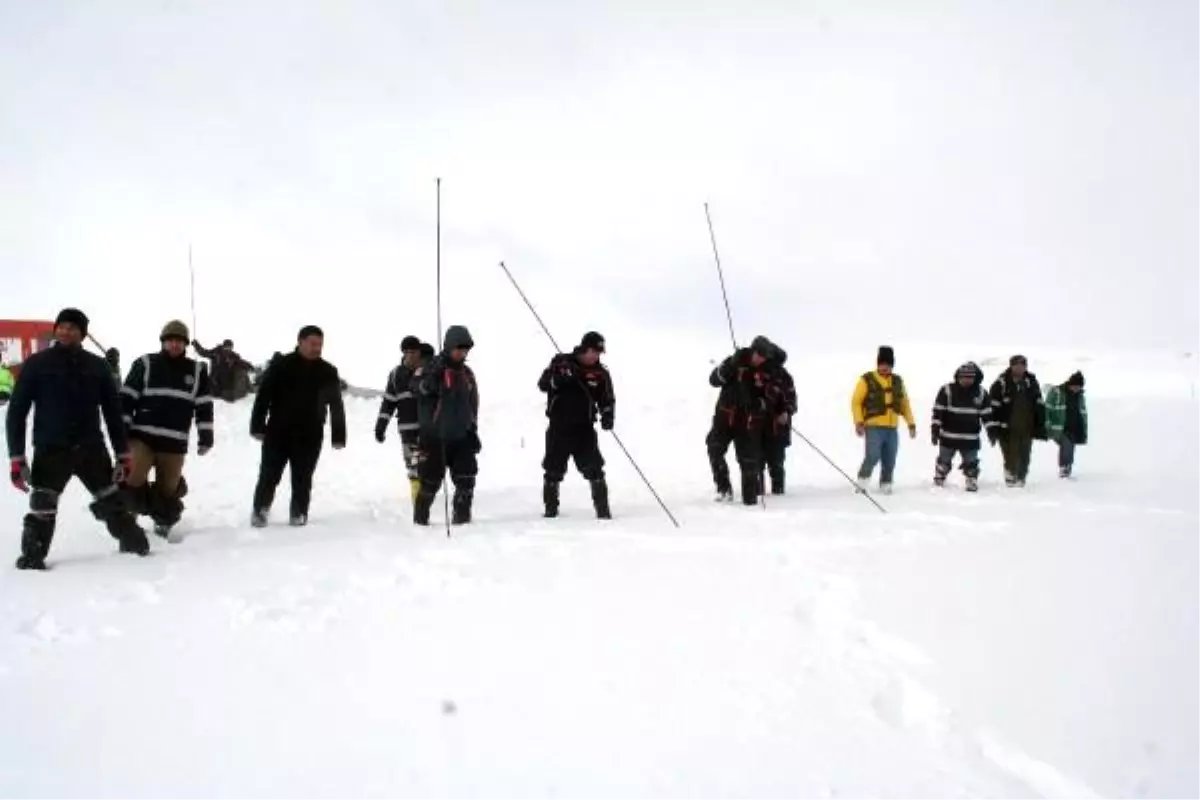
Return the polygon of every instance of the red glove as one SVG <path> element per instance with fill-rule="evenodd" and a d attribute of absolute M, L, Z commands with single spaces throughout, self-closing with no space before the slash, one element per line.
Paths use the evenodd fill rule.
<path fill-rule="evenodd" d="M 23 492 L 27 493 L 30 491 L 28 483 L 30 478 L 30 469 L 24 457 L 11 458 L 10 478 L 14 487 Z"/>
<path fill-rule="evenodd" d="M 115 484 L 121 484 L 125 482 L 132 473 L 132 456 L 128 452 L 117 456 L 113 474 L 113 480 Z"/>

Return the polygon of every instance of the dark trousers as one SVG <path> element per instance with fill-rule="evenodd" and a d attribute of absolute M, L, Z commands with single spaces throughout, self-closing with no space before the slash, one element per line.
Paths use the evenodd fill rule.
<path fill-rule="evenodd" d="M 742 501 L 747 504 L 755 504 L 760 490 L 762 455 L 762 432 L 760 426 L 749 426 L 744 423 L 731 425 L 725 421 L 724 415 L 719 414 L 714 416 L 713 426 L 705 439 L 714 481 L 718 492 L 732 492 L 729 469 L 726 460 L 726 454 L 732 442 L 741 472 Z"/>
<path fill-rule="evenodd" d="M 268 437 L 263 441 L 258 481 L 254 493 L 253 505 L 255 511 L 264 511 L 270 508 L 285 467 L 290 467 L 291 487 L 290 512 L 292 516 L 307 515 L 310 503 L 313 474 L 318 463 L 323 443 L 321 439 L 309 440 L 279 437 Z"/>
<path fill-rule="evenodd" d="M 599 449 L 597 431 L 591 426 L 578 426 L 567 428 L 552 425 L 546 430 L 545 441 L 545 454 L 542 463 L 545 481 L 549 483 L 558 483 L 564 479 L 569 461 L 573 460 L 576 468 L 584 478 L 590 481 L 604 480 L 605 461 Z"/>
<path fill-rule="evenodd" d="M 444 441 L 423 436 L 420 446 L 419 457 L 419 474 L 421 482 L 421 493 L 433 497 L 438 493 L 448 469 L 457 494 L 469 498 L 473 493 L 478 469 L 475 444 L 473 437 Z"/>
<path fill-rule="evenodd" d="M 944 443 L 939 445 L 938 455 L 935 464 L 935 478 L 944 479 L 952 469 L 955 453 L 961 453 L 961 468 L 965 476 L 969 478 L 978 478 L 979 472 L 979 447 L 961 449 L 948 446 Z"/>
<path fill-rule="evenodd" d="M 772 490 L 777 493 L 782 492 L 785 484 L 785 470 L 786 450 L 790 443 L 790 431 L 778 432 L 769 428 L 763 435 L 763 461 L 771 480 Z"/>
<path fill-rule="evenodd" d="M 1009 428 L 1001 432 L 999 440 L 1002 450 L 1005 472 L 1018 480 L 1026 480 L 1030 464 L 1033 439 L 1032 430 L 1020 428 Z"/>
<path fill-rule="evenodd" d="M 94 498 L 89 507 L 96 519 L 104 522 L 109 533 L 119 541 L 144 540 L 144 533 L 125 505 L 113 478 L 113 463 L 104 444 L 94 444 L 68 449 L 38 449 L 33 456 L 30 479 L 30 511 L 25 515 L 22 542 L 22 554 L 42 559 L 48 554 L 56 526 L 58 504 L 62 493 L 72 477 L 78 478 Z"/>

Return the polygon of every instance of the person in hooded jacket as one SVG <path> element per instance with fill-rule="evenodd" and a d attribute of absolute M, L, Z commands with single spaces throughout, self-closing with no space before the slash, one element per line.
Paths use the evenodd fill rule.
<path fill-rule="evenodd" d="M 474 373 L 465 362 L 474 342 L 465 326 L 453 325 L 445 333 L 442 352 L 420 368 L 413 380 L 414 391 L 418 396 L 420 487 L 414 507 L 414 524 L 428 525 L 432 505 L 448 470 L 455 488 L 451 523 L 458 525 L 471 522 L 473 496 L 478 468 L 476 455 L 482 450 L 477 428 L 479 403 L 478 387 Z"/>
<path fill-rule="evenodd" d="M 1076 447 L 1088 444 L 1088 414 L 1084 390 L 1085 380 L 1081 372 L 1075 371 L 1065 383 L 1049 388 L 1045 396 L 1047 437 L 1059 445 L 1058 461 L 1060 478 L 1069 478 L 1072 473 Z"/>
<path fill-rule="evenodd" d="M 932 409 L 931 436 L 933 445 L 939 449 L 935 464 L 934 484 L 939 487 L 943 486 L 952 467 L 955 454 L 960 454 L 967 492 L 978 491 L 979 455 L 981 447 L 981 429 L 991 429 L 994 425 L 989 394 L 983 386 L 984 373 L 975 362 L 967 362 L 956 369 L 953 381 L 942 386 L 937 393 Z"/>
<path fill-rule="evenodd" d="M 741 348 L 711 371 L 709 379 L 710 385 L 720 390 L 706 444 L 718 500 L 732 501 L 733 491 L 726 456 L 730 442 L 734 445 L 741 472 L 741 494 L 744 505 L 756 505 L 762 488 L 762 440 L 764 425 L 783 408 L 781 389 L 772 370 L 771 360 L 776 354 L 776 348 L 765 336 L 757 336 L 749 347 Z"/>
<path fill-rule="evenodd" d="M 192 345 L 200 356 L 209 359 L 211 363 L 210 380 L 214 397 L 233 403 L 248 394 L 251 386 L 250 374 L 256 371 L 253 365 L 240 356 L 234 349 L 233 340 L 225 339 L 219 347 L 210 349 L 204 347 L 194 340 Z"/>
<path fill-rule="evenodd" d="M 1024 488 L 1029 468 L 1033 440 L 1047 440 L 1046 421 L 1046 409 L 1039 382 L 1034 374 L 1027 369 L 1027 359 L 1022 355 L 1014 355 L 1010 360 L 1009 368 L 1002 373 L 993 384 L 990 391 L 994 427 L 988 431 L 992 445 L 1001 442 L 1004 465 L 1006 486 Z"/>
<path fill-rule="evenodd" d="M 778 387 L 778 404 L 777 413 L 763 424 L 763 459 L 770 478 L 772 495 L 781 495 L 785 493 L 785 468 L 786 450 L 791 444 L 792 436 L 791 421 L 798 409 L 797 396 L 793 377 L 786 368 L 787 352 L 777 345 L 774 345 L 774 354 L 770 361 L 770 370 Z"/>
<path fill-rule="evenodd" d="M 549 419 L 545 442 L 543 499 L 546 518 L 558 516 L 561 482 L 565 476 L 569 459 L 573 459 L 577 469 L 590 484 L 594 510 L 599 519 L 611 519 L 611 514 L 604 468 L 605 462 L 598 445 L 598 438 L 594 425 L 598 414 L 603 431 L 611 431 L 614 425 L 615 397 L 610 372 L 599 360 L 605 349 L 605 340 L 598 332 L 587 332 L 573 352 L 556 354 L 538 380 L 538 388 L 547 395 L 546 415 Z"/>
<path fill-rule="evenodd" d="M 61 495 L 72 477 L 78 477 L 94 498 L 89 508 L 119 543 L 119 551 L 144 556 L 150 551 L 145 533 L 123 502 L 117 485 L 131 472 L 132 464 L 119 397 L 106 361 L 81 347 L 90 321 L 79 309 L 67 308 L 58 313 L 54 327 L 55 345 L 30 356 L 23 364 L 8 407 L 6 431 L 10 460 L 10 478 L 14 487 L 29 494 L 29 511 L 25 516 L 17 569 L 43 571 L 56 528 L 57 512 Z M 34 413 L 32 465 L 26 460 L 27 420 L 31 409 Z M 116 470 L 106 447 L 100 421 L 102 416 L 117 460 Z"/>
<path fill-rule="evenodd" d="M 263 443 L 259 475 L 253 498 L 252 525 L 264 528 L 284 467 L 290 467 L 291 478 L 290 525 L 303 526 L 308 520 L 313 475 L 320 457 L 327 414 L 330 419 L 332 447 L 338 451 L 346 445 L 345 413 L 337 368 L 321 357 L 324 339 L 322 330 L 313 324 L 299 330 L 296 350 L 275 360 L 265 372 L 254 402 L 250 424 L 251 435 Z"/>
<path fill-rule="evenodd" d="M 420 485 L 417 454 L 418 450 L 419 426 L 416 395 L 412 391 L 411 384 L 415 372 L 422 364 L 421 343 L 417 336 L 403 337 L 401 344 L 402 362 L 391 370 L 388 376 L 375 427 L 375 438 L 378 443 L 385 442 L 387 426 L 392 417 L 396 417 L 410 488 L 411 499 L 415 504 Z"/>

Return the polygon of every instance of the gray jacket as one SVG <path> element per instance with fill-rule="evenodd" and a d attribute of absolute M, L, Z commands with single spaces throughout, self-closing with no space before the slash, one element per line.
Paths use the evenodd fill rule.
<path fill-rule="evenodd" d="M 469 333 L 465 326 L 451 326 L 446 331 L 442 352 L 423 368 L 420 376 L 414 380 L 413 386 L 418 397 L 418 419 L 422 439 L 429 440 L 458 441 L 469 436 L 477 436 L 477 424 L 479 397 L 475 375 L 465 361 L 455 361 L 450 354 L 457 348 L 474 346 Z"/>

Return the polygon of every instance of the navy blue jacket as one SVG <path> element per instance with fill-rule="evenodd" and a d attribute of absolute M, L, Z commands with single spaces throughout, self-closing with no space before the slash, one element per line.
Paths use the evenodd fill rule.
<path fill-rule="evenodd" d="M 102 413 L 115 453 L 127 453 L 127 441 L 120 400 L 107 361 L 79 347 L 70 348 L 55 345 L 48 349 L 34 354 L 24 361 L 8 409 L 6 430 L 10 458 L 26 456 L 26 425 L 30 410 L 34 409 L 33 444 L 35 449 L 68 449 L 80 446 L 105 445 L 99 421 Z"/>

